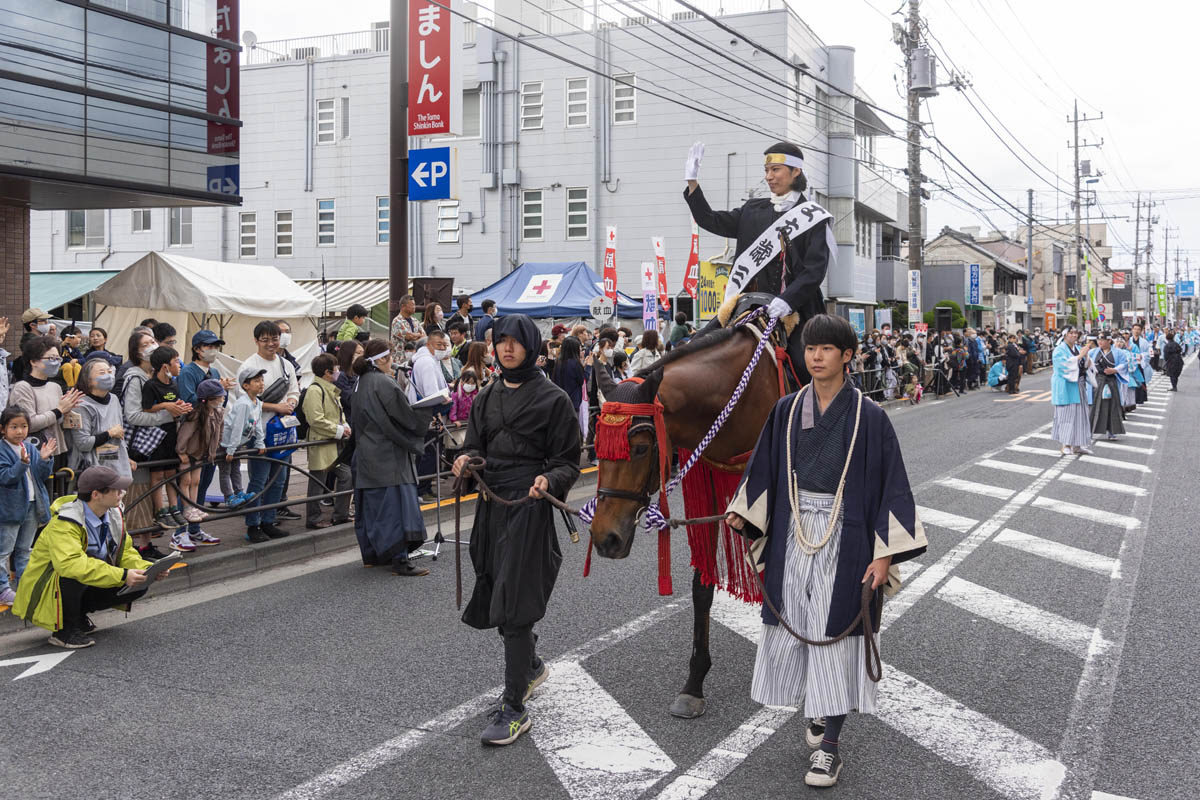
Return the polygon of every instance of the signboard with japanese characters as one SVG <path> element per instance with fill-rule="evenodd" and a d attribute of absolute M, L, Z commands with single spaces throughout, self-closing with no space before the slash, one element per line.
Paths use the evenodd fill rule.
<path fill-rule="evenodd" d="M 658 314 L 656 268 L 655 264 L 650 262 L 643 262 L 641 266 L 641 281 L 643 293 L 643 309 L 642 318 L 644 329 L 657 331 L 658 325 Z"/>
<path fill-rule="evenodd" d="M 921 274 L 919 270 L 908 270 L 908 320 L 914 321 L 920 318 L 921 310 Z"/>
<path fill-rule="evenodd" d="M 1123 288 L 1126 284 L 1126 273 L 1122 272 L 1116 271 L 1112 273 L 1112 284 L 1113 288 Z"/>
<path fill-rule="evenodd" d="M 462 20 L 445 8 L 422 0 L 412 0 L 409 5 L 408 77 L 409 83 L 408 114 L 408 136 L 455 135 L 462 133 Z M 446 4 L 457 9 L 461 0 Z"/>
<path fill-rule="evenodd" d="M 240 93 L 238 50 L 238 0 L 217 0 L 215 38 L 232 43 L 233 47 L 222 47 L 211 43 L 206 46 L 206 112 L 212 115 L 232 119 L 239 119 Z M 240 151 L 239 127 L 209 120 L 207 127 L 207 154 L 234 154 Z"/>
<path fill-rule="evenodd" d="M 691 246 L 683 286 L 684 290 L 695 300 L 697 298 L 699 278 L 699 230 L 697 225 L 693 220 L 691 235 Z"/>
<path fill-rule="evenodd" d="M 1165 317 L 1168 312 L 1168 303 L 1167 284 L 1159 283 L 1155 285 L 1156 300 L 1157 299 L 1158 314 Z"/>
<path fill-rule="evenodd" d="M 606 232 L 606 243 L 603 272 L 603 294 L 615 304 L 617 299 L 617 272 L 615 262 L 615 252 L 617 244 L 617 230 L 615 226 L 608 226 Z"/>
<path fill-rule="evenodd" d="M 667 291 L 667 283 L 665 253 L 665 248 L 662 236 L 653 236 L 652 241 L 655 254 L 657 275 L 658 305 L 669 313 L 670 309 L 669 297 Z"/>

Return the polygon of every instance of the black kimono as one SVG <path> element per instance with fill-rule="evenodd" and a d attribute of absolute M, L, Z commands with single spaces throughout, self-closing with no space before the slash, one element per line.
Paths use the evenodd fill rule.
<path fill-rule="evenodd" d="M 564 392 L 539 372 L 514 390 L 498 379 L 483 389 L 472 405 L 465 443 L 466 453 L 487 459 L 484 481 L 497 495 L 513 501 L 526 496 L 536 477 L 543 474 L 549 482 L 549 493 L 562 500 L 579 477 L 580 435 L 577 412 Z M 512 507 L 482 500 L 478 503 L 469 550 L 476 575 L 475 588 L 463 615 L 463 622 L 477 628 L 530 626 L 544 616 L 562 559 L 554 521 L 555 509 L 546 501 L 530 501 Z"/>
<path fill-rule="evenodd" d="M 1019 386 L 1022 369 L 1025 359 L 1025 355 L 1016 343 L 1007 343 L 1005 350 L 1005 366 L 1008 376 L 1007 389 L 1009 393 L 1015 394 L 1019 392 Z"/>
<path fill-rule="evenodd" d="M 789 242 L 779 257 L 764 265 L 746 289 L 781 297 L 798 313 L 800 318 L 788 342 L 788 350 L 798 374 L 805 379 L 807 374 L 799 341 L 802 328 L 811 317 L 826 312 L 821 288 L 832 256 L 827 239 L 827 230 L 831 223 L 827 222 L 815 226 Z M 701 188 L 697 187 L 693 192 L 684 191 L 684 196 L 696 225 L 714 235 L 736 239 L 735 260 L 787 211 L 775 211 L 771 198 L 753 198 L 739 208 L 728 211 L 712 211 Z"/>

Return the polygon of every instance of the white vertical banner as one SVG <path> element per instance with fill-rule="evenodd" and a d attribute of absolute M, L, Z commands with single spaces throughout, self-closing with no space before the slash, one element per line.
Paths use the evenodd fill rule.
<path fill-rule="evenodd" d="M 919 270 L 908 270 L 908 319 L 910 328 L 914 323 L 921 322 L 921 274 Z"/>

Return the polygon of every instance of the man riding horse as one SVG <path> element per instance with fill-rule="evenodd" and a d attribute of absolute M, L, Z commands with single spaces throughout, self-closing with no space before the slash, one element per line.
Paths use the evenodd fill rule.
<path fill-rule="evenodd" d="M 750 199 L 742 207 L 727 211 L 713 211 L 697 181 L 704 148 L 702 143 L 693 144 L 685 166 L 687 185 L 684 196 L 697 225 L 712 234 L 736 239 L 737 248 L 726 294 L 727 299 L 741 291 L 755 291 L 775 296 L 768 307 L 770 316 L 776 319 L 798 311 L 800 318 L 789 337 L 787 350 L 794 369 L 804 383 L 808 383 L 800 337 L 805 321 L 825 311 L 821 286 L 830 265 L 836 262 L 836 243 L 832 232 L 831 215 L 815 203 L 807 202 L 803 193 L 807 187 L 801 148 L 786 142 L 778 142 L 765 150 L 764 176 L 772 197 Z"/>

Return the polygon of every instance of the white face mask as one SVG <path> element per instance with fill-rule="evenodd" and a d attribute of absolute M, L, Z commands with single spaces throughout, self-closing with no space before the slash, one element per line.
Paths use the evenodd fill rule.
<path fill-rule="evenodd" d="M 215 363 L 217 356 L 217 350 L 214 348 L 202 348 L 200 351 L 200 359 L 203 363 L 210 364 Z"/>
<path fill-rule="evenodd" d="M 50 322 L 39 322 L 36 327 L 39 333 L 44 335 L 48 333 L 50 329 Z"/>
<path fill-rule="evenodd" d="M 614 352 L 614 348 L 607 348 L 603 350 L 603 354 L 606 359 L 612 359 Z"/>
<path fill-rule="evenodd" d="M 462 386 L 464 392 L 469 393 L 473 393 L 476 389 L 476 383 L 463 383 Z"/>
<path fill-rule="evenodd" d="M 286 348 L 290 345 L 292 340 L 292 336 L 290 332 L 285 332 L 280 334 L 279 340 L 279 344 L 281 348 Z"/>
<path fill-rule="evenodd" d="M 148 362 L 152 353 L 157 349 L 158 345 L 156 344 L 152 344 L 143 348 L 140 353 L 142 360 Z"/>
<path fill-rule="evenodd" d="M 438 360 L 445 360 L 451 356 L 451 353 L 449 349 L 443 349 L 441 350 L 434 350 L 433 353 L 434 357 Z"/>

